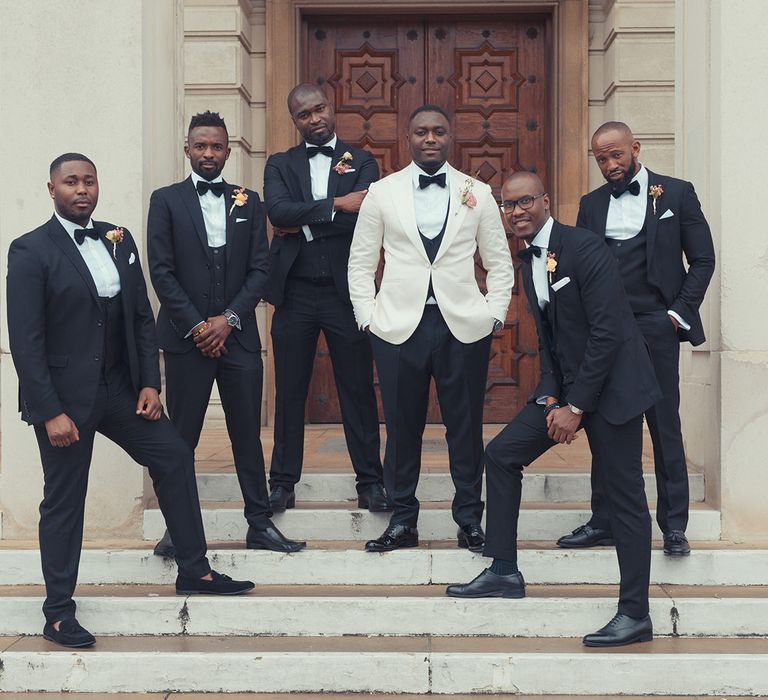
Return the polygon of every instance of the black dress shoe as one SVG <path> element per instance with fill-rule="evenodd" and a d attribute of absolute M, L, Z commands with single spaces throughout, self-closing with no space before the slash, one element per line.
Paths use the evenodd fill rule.
<path fill-rule="evenodd" d="M 200 578 L 190 578 L 178 573 L 176 581 L 176 593 L 179 595 L 196 595 L 200 594 L 221 595 L 238 595 L 251 590 L 256 586 L 252 581 L 237 581 L 228 576 L 224 575 L 212 570 L 212 580 L 210 581 Z"/>
<path fill-rule="evenodd" d="M 458 547 L 468 549 L 473 552 L 477 552 L 482 553 L 485 542 L 485 536 L 482 528 L 479 524 L 463 525 L 457 532 Z"/>
<path fill-rule="evenodd" d="M 369 512 L 386 512 L 392 510 L 392 506 L 388 499 L 384 488 L 382 484 L 377 483 L 372 485 L 358 495 L 358 507 L 369 510 Z"/>
<path fill-rule="evenodd" d="M 519 599 L 525 597 L 525 583 L 522 575 L 519 571 L 508 575 L 500 575 L 493 573 L 490 569 L 486 569 L 469 583 L 461 585 L 451 585 L 447 587 L 446 594 L 451 597 L 462 598 L 473 598 L 496 597 Z"/>
<path fill-rule="evenodd" d="M 91 646 L 96 642 L 95 637 L 81 626 L 75 618 L 69 618 L 61 621 L 58 630 L 55 629 L 52 623 L 48 623 L 44 626 L 43 635 L 45 639 L 65 647 L 78 648 Z"/>
<path fill-rule="evenodd" d="M 271 509 L 273 513 L 279 513 L 295 507 L 295 492 L 284 487 L 280 486 L 276 486 L 271 491 L 269 499 Z"/>
<path fill-rule="evenodd" d="M 172 541 L 170 534 L 167 529 L 166 530 L 162 538 L 155 546 L 153 551 L 154 555 L 172 559 L 175 559 L 176 553 L 176 548 Z"/>
<path fill-rule="evenodd" d="M 585 548 L 597 546 L 614 546 L 614 541 L 611 533 L 609 530 L 594 528 L 587 523 L 573 530 L 571 534 L 564 536 L 557 540 L 557 546 L 564 548 Z"/>
<path fill-rule="evenodd" d="M 691 551 L 690 545 L 683 530 L 672 530 L 664 534 L 664 541 L 663 550 L 666 555 L 671 556 L 689 556 Z"/>
<path fill-rule="evenodd" d="M 417 529 L 399 524 L 389 525 L 379 538 L 368 541 L 365 545 L 365 550 L 369 552 L 383 552 L 390 551 L 401 548 L 408 548 L 417 547 L 419 543 Z"/>
<path fill-rule="evenodd" d="M 634 618 L 618 612 L 608 624 L 593 634 L 586 635 L 583 639 L 583 645 L 591 647 L 605 647 L 622 646 L 639 642 L 645 642 L 653 640 L 653 628 L 650 616 L 646 614 L 645 618 Z"/>
<path fill-rule="evenodd" d="M 306 542 L 302 541 L 294 541 L 285 537 L 271 521 L 267 521 L 268 525 L 263 529 L 259 529 L 249 526 L 246 538 L 246 547 L 249 549 L 264 549 L 283 553 L 297 552 L 306 547 Z"/>

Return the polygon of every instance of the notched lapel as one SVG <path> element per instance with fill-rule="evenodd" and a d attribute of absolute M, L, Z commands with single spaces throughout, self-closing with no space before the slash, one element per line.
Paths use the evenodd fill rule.
<path fill-rule="evenodd" d="M 181 184 L 181 198 L 189 212 L 196 232 L 201 243 L 206 251 L 208 247 L 207 233 L 198 194 L 190 177 Z"/>
<path fill-rule="evenodd" d="M 49 236 L 53 241 L 63 252 L 74 266 L 82 278 L 92 295 L 95 302 L 99 301 L 98 293 L 92 276 L 84 260 L 76 247 L 76 243 L 71 238 L 55 216 L 53 216 L 49 224 Z"/>
<path fill-rule="evenodd" d="M 549 297 L 548 312 L 554 333 L 556 316 L 558 294 L 552 290 L 552 283 L 557 281 L 562 275 L 562 271 L 557 270 L 551 274 L 547 273 L 547 281 L 549 292 Z M 559 223 L 554 220 L 550 236 L 548 249 L 545 254 L 553 251 L 554 255 L 559 267 L 562 247 L 561 240 L 561 232 Z"/>

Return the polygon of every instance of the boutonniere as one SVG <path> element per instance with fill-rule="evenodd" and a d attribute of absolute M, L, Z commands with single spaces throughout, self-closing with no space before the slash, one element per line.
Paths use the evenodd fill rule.
<path fill-rule="evenodd" d="M 664 189 L 662 185 L 658 184 L 650 185 L 649 195 L 653 200 L 653 212 L 656 216 L 656 203 L 657 199 L 661 197 L 664 193 Z"/>
<path fill-rule="evenodd" d="M 248 200 L 248 196 L 246 192 L 245 193 L 245 188 L 241 187 L 234 190 L 232 197 L 234 201 L 229 211 L 229 215 L 231 215 L 235 207 L 241 207 L 245 205 Z"/>
<path fill-rule="evenodd" d="M 350 165 L 353 159 L 352 154 L 348 152 L 344 152 L 344 153 L 338 162 L 333 168 L 334 171 L 340 175 L 344 175 L 350 167 Z"/>
<path fill-rule="evenodd" d="M 466 206 L 471 209 L 477 205 L 477 200 L 472 191 L 474 185 L 475 179 L 469 176 L 465 181 L 460 191 L 460 204 Z M 460 213 L 457 210 L 456 214 Z"/>
<path fill-rule="evenodd" d="M 124 238 L 124 231 L 122 227 L 118 227 L 109 231 L 105 233 L 105 238 L 112 243 L 113 251 L 113 258 L 116 259 L 116 251 L 117 245 L 123 242 Z"/>
<path fill-rule="evenodd" d="M 556 271 L 558 263 L 556 257 L 556 253 L 553 251 L 548 251 L 547 254 L 546 265 L 546 269 L 549 275 L 549 283 L 552 284 L 553 275 Z"/>

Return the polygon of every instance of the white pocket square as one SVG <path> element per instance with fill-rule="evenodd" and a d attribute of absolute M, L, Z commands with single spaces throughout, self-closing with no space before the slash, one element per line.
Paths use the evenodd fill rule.
<path fill-rule="evenodd" d="M 352 168 L 348 168 L 350 169 L 346 169 L 343 174 L 353 173 L 357 171 L 356 170 Z"/>
<path fill-rule="evenodd" d="M 128 260 L 129 265 L 133 264 L 136 260 L 136 256 L 135 255 L 132 251 L 129 257 L 129 262 Z"/>
<path fill-rule="evenodd" d="M 245 218 L 236 218 L 236 223 L 246 222 L 248 220 Z"/>
<path fill-rule="evenodd" d="M 569 283 L 571 282 L 570 277 L 564 277 L 551 285 L 552 291 L 558 291 Z"/>
<path fill-rule="evenodd" d="M 673 217 L 674 215 L 672 211 L 668 209 L 666 212 L 661 215 L 660 220 Z"/>

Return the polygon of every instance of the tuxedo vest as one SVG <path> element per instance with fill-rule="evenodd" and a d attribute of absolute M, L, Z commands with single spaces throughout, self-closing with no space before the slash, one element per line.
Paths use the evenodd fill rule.
<path fill-rule="evenodd" d="M 209 261 L 211 271 L 210 282 L 211 285 L 208 297 L 208 303 L 207 316 L 210 317 L 222 314 L 226 308 L 226 245 L 218 247 L 209 247 L 208 252 Z"/>
<path fill-rule="evenodd" d="M 307 241 L 302 230 L 298 234 L 300 243 L 299 252 L 290 270 L 289 277 L 306 279 L 316 283 L 333 284 L 333 279 L 329 253 L 325 238 L 316 238 L 311 241 Z"/>
<path fill-rule="evenodd" d="M 647 250 L 647 231 L 645 223 L 639 233 L 631 239 L 619 240 L 606 238 L 607 243 L 617 260 L 625 290 L 633 313 L 639 313 L 665 310 L 666 306 L 659 293 L 648 281 Z"/>
<path fill-rule="evenodd" d="M 431 239 L 426 237 L 419 230 L 419 234 L 423 244 L 430 263 L 434 263 L 436 257 L 442 243 L 447 226 L 448 216 L 448 212 L 447 212 L 441 229 L 438 235 Z M 430 276 L 430 282 L 426 299 L 435 298 L 432 283 L 431 274 Z"/>
<path fill-rule="evenodd" d="M 128 367 L 125 353 L 126 343 L 121 292 L 110 298 L 101 296 L 100 303 L 102 320 L 105 330 L 101 369 L 101 379 L 103 383 L 111 384 L 126 377 Z"/>

